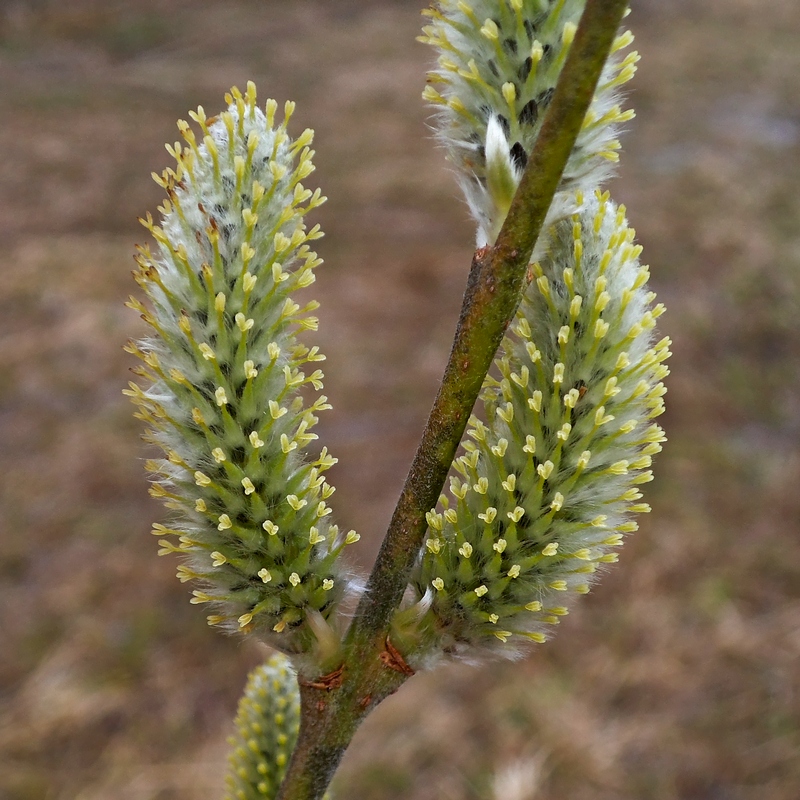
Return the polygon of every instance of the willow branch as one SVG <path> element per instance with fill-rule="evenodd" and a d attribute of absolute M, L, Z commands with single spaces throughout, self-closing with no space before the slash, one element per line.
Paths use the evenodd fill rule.
<path fill-rule="evenodd" d="M 386 667 L 380 656 L 386 653 L 386 638 L 392 612 L 398 607 L 426 532 L 426 513 L 436 504 L 485 377 L 520 300 L 531 255 L 584 120 L 629 0 L 588 0 L 574 40 L 520 184 L 495 245 L 475 252 L 450 357 L 436 398 L 388 530 L 346 640 L 346 656 L 341 684 L 331 691 L 304 689 L 300 737 L 278 800 L 315 800 L 320 797 L 361 719 L 388 694 L 397 689 L 408 675 Z"/>
<path fill-rule="evenodd" d="M 350 633 L 350 640 L 363 642 L 386 630 L 390 615 L 400 601 L 427 529 L 425 514 L 435 506 L 483 382 L 520 300 L 529 260 L 587 112 L 628 1 L 624 0 L 588 0 L 569 54 L 518 189 L 495 246 L 476 251 L 451 352 L 439 390 Z"/>

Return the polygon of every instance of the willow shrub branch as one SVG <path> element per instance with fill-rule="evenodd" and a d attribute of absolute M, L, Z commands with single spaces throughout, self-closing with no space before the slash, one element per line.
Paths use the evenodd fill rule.
<path fill-rule="evenodd" d="M 385 654 L 389 617 L 399 604 L 426 531 L 426 513 L 435 505 L 489 367 L 521 297 L 531 256 L 588 109 L 620 23 L 628 5 L 627 0 L 588 0 L 565 64 L 528 163 L 495 245 L 479 249 L 474 257 L 451 354 L 439 390 L 380 552 L 346 639 L 344 667 L 334 686 L 304 686 L 300 736 L 279 796 L 280 800 L 310 800 L 321 796 L 360 720 L 387 694 L 397 689 L 407 676 L 397 665 L 388 669 L 379 656 Z"/>
<path fill-rule="evenodd" d="M 495 245 L 475 253 L 450 357 L 437 395 L 350 634 L 350 642 L 364 641 L 386 630 L 388 617 L 398 604 L 407 581 L 408 572 L 422 543 L 426 528 L 425 514 L 435 505 L 481 387 L 502 338 L 518 304 L 525 281 L 530 258 L 586 114 L 615 35 L 628 4 L 627 0 L 589 0 L 540 132 L 517 191 Z"/>
<path fill-rule="evenodd" d="M 314 171 L 311 129 L 293 139 L 287 128 L 295 104 L 258 106 L 254 83 L 226 95 L 227 110 L 209 118 L 201 107 L 189 114 L 201 131 L 179 120 L 182 142 L 167 146 L 177 165 L 153 177 L 166 190 L 158 225 L 149 214 L 142 221 L 157 244 L 139 248 L 135 277 L 150 302 L 129 301 L 153 330 L 127 349 L 143 362 L 134 372 L 147 381 L 128 390 L 163 457 L 148 460 L 152 493 L 171 511 L 167 524 L 154 524 L 162 555 L 179 554 L 178 579 L 196 584 L 191 603 L 209 605 L 208 624 L 255 635 L 289 656 L 299 676 L 300 731 L 281 794 L 284 799 L 319 798 L 363 717 L 417 670 L 458 655 L 516 655 L 532 642 L 543 642 L 567 610 L 567 595 L 588 593 L 595 572 L 614 560 L 623 535 L 637 529 L 629 514 L 648 512 L 637 486 L 653 478 L 648 468 L 664 437 L 652 419 L 662 413 L 668 337 L 653 347 L 652 332 L 664 306 L 655 306 L 624 211 L 599 190 L 617 156 L 616 131 L 633 113 L 621 110 L 617 91 L 634 73 L 637 54 L 615 55 L 633 39 L 627 31 L 614 37 L 626 3 L 591 0 L 437 0 L 422 38 L 440 51 L 423 97 L 438 106 L 439 137 L 457 170 L 477 227 L 477 245 L 449 364 L 383 547 L 344 641 L 337 618 L 341 602 L 359 586 L 339 554 L 359 537 L 331 523 L 333 489 L 323 474 L 337 461 L 325 449 L 310 452 L 319 413 L 331 408 L 323 394 L 322 352 L 303 341 L 318 327 L 317 301 L 299 301 L 321 262 L 310 247 L 322 232 L 305 218 L 326 199 L 303 184 Z M 294 726 L 264 739 L 264 721 L 284 719 L 289 696 L 266 697 L 261 679 L 248 688 L 230 775 L 233 800 L 275 795 L 295 736 Z M 470 415 L 478 399 L 487 423 Z M 502 380 L 487 376 L 493 357 Z M 452 465 L 449 495 L 439 493 Z"/>

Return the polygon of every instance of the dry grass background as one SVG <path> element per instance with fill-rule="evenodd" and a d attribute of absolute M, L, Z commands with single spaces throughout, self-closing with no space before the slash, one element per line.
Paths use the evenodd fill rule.
<path fill-rule="evenodd" d="M 148 174 L 167 164 L 162 142 L 175 139 L 174 121 L 198 103 L 216 111 L 228 86 L 255 79 L 263 94 L 298 100 L 297 130 L 317 128 L 318 179 L 331 199 L 318 216 L 328 234 L 320 249 L 327 262 L 318 282 L 329 393 L 335 405 L 320 433 L 338 456 L 336 515 L 363 533 L 362 564 L 368 566 L 385 527 L 444 364 L 470 257 L 471 225 L 428 129 L 419 95 L 430 53 L 415 41 L 421 0 L 128 0 L 4 0 L 0 5 L 0 440 L 0 798 L 6 800 L 209 800 L 220 797 L 231 718 L 247 671 L 263 657 L 260 647 L 211 632 L 174 577 L 175 561 L 157 558 L 148 525 L 163 512 L 146 494 L 138 426 L 120 393 L 132 364 L 121 348 L 141 328 L 122 304 L 130 291 L 133 243 L 144 239 L 135 218 L 161 199 Z M 601 586 L 566 620 L 557 639 L 518 664 L 446 669 L 416 678 L 367 721 L 340 771 L 338 796 L 371 800 L 477 800 L 490 797 L 494 774 L 510 800 L 793 800 L 800 797 L 800 195 L 800 9 L 795 0 L 634 0 L 631 22 L 643 59 L 632 99 L 639 114 L 625 139 L 622 172 L 611 191 L 628 206 L 668 314 L 662 327 L 675 341 L 665 424 L 670 438 L 647 496 L 655 509 Z"/>

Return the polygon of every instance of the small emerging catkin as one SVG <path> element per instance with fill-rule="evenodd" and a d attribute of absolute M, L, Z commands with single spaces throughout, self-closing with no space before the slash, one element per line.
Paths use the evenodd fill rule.
<path fill-rule="evenodd" d="M 437 134 L 455 168 L 477 226 L 477 246 L 493 244 L 502 225 L 541 126 L 577 28 L 586 0 L 439 0 L 424 12 L 430 19 L 420 40 L 434 46 L 439 53 L 437 68 L 430 73 L 423 97 L 436 107 Z M 571 200 L 578 189 L 587 193 L 600 185 L 610 174 L 618 157 L 618 133 L 622 124 L 633 117 L 633 111 L 620 109 L 620 87 L 633 77 L 639 54 L 632 52 L 623 57 L 619 53 L 634 40 L 627 30 L 617 37 L 548 215 L 545 228 L 574 211 Z"/>
<path fill-rule="evenodd" d="M 276 797 L 298 736 L 300 715 L 300 699 L 296 677 L 287 659 L 281 655 L 275 655 L 250 674 L 244 694 L 239 703 L 236 719 L 236 734 L 228 740 L 232 750 L 229 759 L 226 800 L 270 800 Z"/>
<path fill-rule="evenodd" d="M 413 665 L 425 666 L 445 654 L 470 659 L 490 651 L 514 657 L 531 642 L 542 642 L 566 613 L 572 596 L 588 592 L 600 569 L 618 559 L 614 551 L 637 526 L 629 515 L 649 511 L 638 488 L 652 479 L 651 462 L 666 437 L 654 419 L 663 412 L 669 338 L 654 343 L 655 320 L 664 310 L 647 288 L 648 270 L 638 262 L 640 251 L 624 212 L 599 191 L 588 198 L 574 198 L 581 211 L 550 230 L 549 250 L 542 262 L 532 265 L 531 281 L 495 362 L 499 378 L 487 377 L 482 394 L 485 422 L 473 417 L 450 483 L 450 492 L 428 516 L 429 534 L 410 587 L 413 602 L 396 616 L 392 638 Z"/>
<path fill-rule="evenodd" d="M 307 229 L 304 219 L 326 199 L 301 183 L 313 171 L 310 129 L 291 140 L 285 128 L 295 105 L 286 103 L 284 121 L 276 123 L 276 101 L 267 101 L 265 111 L 258 107 L 252 82 L 244 95 L 235 88 L 227 97 L 227 111 L 208 119 L 201 108 L 191 115 L 200 128 L 199 135 L 184 121 L 177 124 L 185 141 L 168 148 L 178 165 L 154 178 L 166 191 L 160 227 L 149 216 L 142 222 L 158 244 L 158 254 L 140 247 L 136 279 L 149 298 L 149 308 L 133 298 L 130 304 L 154 330 L 151 337 L 128 347 L 145 364 L 136 372 L 150 382 L 146 389 L 132 383 L 128 393 L 139 407 L 138 416 L 149 425 L 149 439 L 163 450 L 165 458 L 147 463 L 156 480 L 150 492 L 175 512 L 171 524 L 153 526 L 164 554 L 175 552 L 185 557 L 177 577 L 200 582 L 191 603 L 209 603 L 215 609 L 208 622 L 237 630 L 256 630 L 285 652 L 302 652 L 330 637 L 326 622 L 350 584 L 337 558 L 343 546 L 359 538 L 353 531 L 345 535 L 329 523 L 331 487 L 322 474 L 337 461 L 323 448 L 317 456 L 305 457 L 319 412 L 330 408 L 324 395 L 314 395 L 323 387 L 319 348 L 303 345 L 297 334 L 317 330 L 316 301 L 295 301 L 295 295 L 315 281 L 314 270 L 321 262 L 308 244 L 322 235 L 318 226 Z"/>

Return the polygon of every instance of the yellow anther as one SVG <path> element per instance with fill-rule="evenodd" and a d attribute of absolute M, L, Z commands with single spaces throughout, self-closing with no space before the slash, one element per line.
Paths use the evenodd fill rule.
<path fill-rule="evenodd" d="M 496 445 L 491 448 L 492 453 L 499 458 L 502 458 L 505 454 L 509 443 L 507 439 L 501 437 Z"/>
<path fill-rule="evenodd" d="M 525 509 L 520 506 L 516 506 L 514 510 L 507 513 L 507 517 L 515 523 L 519 522 L 525 513 Z"/>
<path fill-rule="evenodd" d="M 525 345 L 526 351 L 532 363 L 538 363 L 541 359 L 541 353 L 531 341 L 527 341 Z"/>
<path fill-rule="evenodd" d="M 476 484 L 473 485 L 473 490 L 482 495 L 485 495 L 488 490 L 488 479 L 485 477 L 481 477 Z"/>
<path fill-rule="evenodd" d="M 497 509 L 493 507 L 488 507 L 485 512 L 478 514 L 478 517 L 483 520 L 487 524 L 491 524 L 495 519 L 497 515 Z"/>
<path fill-rule="evenodd" d="M 245 224 L 247 228 L 253 228 L 258 221 L 258 215 L 249 208 L 242 209 L 242 217 Z M 236 157 L 242 160 L 240 162 L 243 169 L 245 160 L 240 157 Z"/>
<path fill-rule="evenodd" d="M 332 509 L 329 508 L 324 501 L 318 503 L 315 513 L 318 518 L 321 518 L 328 515 L 332 513 Z"/>
<path fill-rule="evenodd" d="M 442 515 L 432 510 L 426 513 L 426 520 L 430 529 L 440 531 L 443 529 L 443 519 Z"/>
<path fill-rule="evenodd" d="M 574 388 L 565 394 L 564 399 L 564 403 L 565 407 L 572 409 L 576 407 L 575 406 L 580 397 L 580 391 Z"/>
<path fill-rule="evenodd" d="M 287 454 L 298 448 L 298 443 L 295 441 L 291 441 L 285 432 L 280 438 L 281 449 L 284 454 Z"/>
<path fill-rule="evenodd" d="M 499 37 L 499 32 L 497 24 L 491 19 L 486 19 L 480 30 L 480 32 L 483 36 L 491 41 L 497 41 Z"/>
<path fill-rule="evenodd" d="M 516 475 L 513 473 L 507 476 L 506 480 L 502 482 L 502 486 L 506 491 L 513 492 L 516 487 Z"/>
<path fill-rule="evenodd" d="M 249 331 L 254 325 L 254 321 L 252 318 L 248 319 L 244 314 L 240 312 L 235 315 L 235 321 L 237 326 L 242 333 Z"/>
<path fill-rule="evenodd" d="M 538 278 L 536 282 L 540 292 L 544 297 L 549 298 L 550 294 L 549 279 L 543 275 Z"/>
<path fill-rule="evenodd" d="M 594 417 L 594 422 L 597 427 L 607 424 L 615 419 L 614 415 L 609 415 L 605 413 L 605 406 L 601 406 L 597 408 Z"/>
<path fill-rule="evenodd" d="M 553 462 L 548 460 L 543 463 L 537 466 L 537 473 L 545 480 L 547 480 L 553 472 L 554 466 Z"/>
<path fill-rule="evenodd" d="M 313 546 L 317 544 L 321 543 L 325 541 L 325 537 L 321 535 L 317 527 L 311 526 L 309 533 L 309 543 Z"/>
<path fill-rule="evenodd" d="M 226 514 L 219 515 L 217 528 L 221 531 L 229 529 L 233 526 L 230 517 Z"/>
<path fill-rule="evenodd" d="M 289 412 L 286 408 L 282 407 L 274 400 L 269 400 L 268 405 L 271 417 L 276 420 L 280 418 Z"/>
<path fill-rule="evenodd" d="M 212 456 L 217 463 L 221 463 L 227 460 L 226 456 L 224 452 L 221 448 L 217 447 L 212 450 Z"/>
<path fill-rule="evenodd" d="M 254 361 L 250 360 L 244 361 L 244 374 L 247 379 L 255 379 L 258 375 L 258 371 L 255 367 Z"/>
<path fill-rule="evenodd" d="M 287 501 L 293 510 L 298 511 L 307 505 L 307 500 L 303 498 L 304 499 L 299 499 L 296 495 L 292 494 L 287 496 Z"/>
<path fill-rule="evenodd" d="M 246 272 L 243 277 L 243 288 L 246 293 L 250 293 L 257 283 L 257 277 L 249 272 Z M 245 256 L 245 263 L 249 262 L 255 254 L 255 251 L 247 245 L 243 245 L 242 249 Z M 247 252 L 245 255 L 245 248 L 247 248 Z"/>
<path fill-rule="evenodd" d="M 194 477 L 196 485 L 203 487 L 209 486 L 211 483 L 211 479 L 206 475 L 199 471 L 194 472 Z"/>

